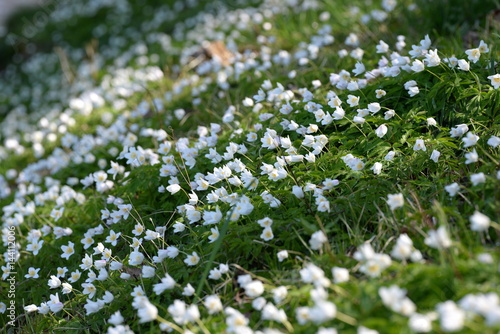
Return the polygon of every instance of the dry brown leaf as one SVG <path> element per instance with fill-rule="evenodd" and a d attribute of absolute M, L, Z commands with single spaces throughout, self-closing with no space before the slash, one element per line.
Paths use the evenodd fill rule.
<path fill-rule="evenodd" d="M 139 279 L 140 278 L 142 274 L 142 270 L 140 268 L 132 267 L 128 267 L 124 266 L 123 268 L 125 272 L 131 276 L 131 278 L 135 279 Z"/>
<path fill-rule="evenodd" d="M 234 56 L 226 47 L 222 41 L 213 41 L 209 42 L 204 42 L 202 46 L 207 56 L 207 57 L 217 59 L 220 61 L 223 66 L 228 66 L 231 62 Z"/>

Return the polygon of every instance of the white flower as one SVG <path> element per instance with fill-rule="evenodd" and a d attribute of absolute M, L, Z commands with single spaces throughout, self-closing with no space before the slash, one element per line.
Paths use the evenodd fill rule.
<path fill-rule="evenodd" d="M 102 299 L 105 303 L 109 304 L 114 301 L 114 296 L 111 292 L 107 291 L 106 291 Z"/>
<path fill-rule="evenodd" d="M 469 71 L 470 69 L 470 63 L 463 59 L 459 59 L 457 64 L 459 69 L 465 71 Z"/>
<path fill-rule="evenodd" d="M 262 232 L 260 236 L 264 241 L 268 241 L 273 239 L 274 237 L 273 231 L 271 227 L 265 227 Z"/>
<path fill-rule="evenodd" d="M 491 80 L 491 85 L 492 85 L 494 89 L 496 89 L 500 88 L 500 74 L 497 74 L 493 75 L 486 77 Z"/>
<path fill-rule="evenodd" d="M 385 53 L 389 51 L 389 45 L 382 40 L 380 40 L 378 45 L 376 45 L 376 53 Z"/>
<path fill-rule="evenodd" d="M 381 138 L 387 133 L 388 129 L 386 125 L 385 124 L 381 124 L 375 131 L 375 135 L 376 133 L 377 137 Z"/>
<path fill-rule="evenodd" d="M 182 222 L 176 221 L 173 226 L 174 230 L 173 229 L 173 233 L 179 233 L 184 231 L 186 227 Z"/>
<path fill-rule="evenodd" d="M 322 188 L 325 190 L 330 190 L 334 187 L 340 184 L 340 182 L 336 179 L 334 179 L 326 178 L 323 182 L 324 187 Z"/>
<path fill-rule="evenodd" d="M 180 120 L 184 117 L 186 113 L 184 109 L 176 109 L 175 111 L 174 109 L 174 114 L 177 119 Z"/>
<path fill-rule="evenodd" d="M 137 251 L 134 251 L 130 253 L 129 260 L 129 265 L 138 265 L 142 264 L 143 260 L 144 260 L 144 256 L 141 252 Z"/>
<path fill-rule="evenodd" d="M 326 278 L 324 273 L 322 269 L 311 263 L 307 263 L 304 268 L 300 270 L 300 274 L 302 282 L 314 284 L 317 288 L 319 286 L 326 287 L 330 285 L 330 281 Z"/>
<path fill-rule="evenodd" d="M 345 115 L 345 110 L 341 107 L 336 107 L 336 108 L 332 115 L 332 119 L 334 120 L 338 120 L 342 119 Z M 325 124 L 326 121 L 325 120 L 321 123 L 324 124 Z M 326 120 L 326 117 L 325 118 Z"/>
<path fill-rule="evenodd" d="M 278 304 L 282 302 L 286 297 L 288 293 L 287 289 L 285 286 L 281 286 L 272 290 L 273 295 L 273 299 L 276 304 Z"/>
<path fill-rule="evenodd" d="M 426 57 L 426 61 L 428 66 L 430 67 L 434 67 L 439 65 L 441 60 L 437 53 L 437 49 L 433 50 L 429 50 L 425 57 Z"/>
<path fill-rule="evenodd" d="M 359 39 L 357 35 L 353 33 L 350 33 L 346 39 L 344 43 L 347 45 L 355 47 L 359 45 Z"/>
<path fill-rule="evenodd" d="M 427 118 L 427 125 L 430 126 L 436 126 L 437 124 L 436 120 L 433 118 Z"/>
<path fill-rule="evenodd" d="M 271 129 L 267 129 L 264 135 L 261 139 L 262 145 L 262 147 L 267 148 L 271 150 L 277 148 L 279 144 L 278 141 L 277 131 Z"/>
<path fill-rule="evenodd" d="M 471 152 L 469 152 L 465 154 L 465 158 L 466 158 L 465 164 L 469 164 L 477 162 L 479 159 L 479 157 L 475 149 Z"/>
<path fill-rule="evenodd" d="M 417 82 L 415 80 L 411 80 L 409 81 L 404 84 L 404 87 L 407 91 L 408 90 L 412 87 L 416 87 L 417 86 Z"/>
<path fill-rule="evenodd" d="M 426 148 L 423 140 L 421 139 L 417 139 L 413 148 L 414 151 L 423 150 L 421 151 L 426 151 Z"/>
<path fill-rule="evenodd" d="M 466 148 L 475 145 L 479 139 L 480 138 L 476 135 L 470 132 L 468 132 L 466 136 L 467 137 L 462 138 L 462 140 L 464 143 L 464 148 Z"/>
<path fill-rule="evenodd" d="M 416 313 L 414 313 L 410 316 L 408 324 L 410 328 L 413 332 L 420 333 L 426 333 L 431 331 L 432 329 L 432 322 L 433 318 L 427 315 Z"/>
<path fill-rule="evenodd" d="M 213 280 L 217 280 L 221 279 L 222 275 L 222 274 L 218 268 L 213 268 L 215 269 L 210 270 L 210 274 L 209 274 L 208 278 Z"/>
<path fill-rule="evenodd" d="M 455 68 L 457 66 L 458 60 L 455 56 L 451 56 L 453 57 L 445 58 L 445 62 L 447 62 L 449 67 L 451 68 Z"/>
<path fill-rule="evenodd" d="M 251 98 L 247 97 L 242 101 L 242 104 L 246 107 L 251 107 L 254 105 L 254 101 Z"/>
<path fill-rule="evenodd" d="M 358 61 L 355 65 L 355 69 L 352 72 L 357 76 L 365 72 L 365 68 L 364 64 Z"/>
<path fill-rule="evenodd" d="M 37 268 L 31 267 L 28 269 L 28 273 L 24 276 L 27 278 L 37 278 L 39 277 L 38 273 L 41 268 Z"/>
<path fill-rule="evenodd" d="M 27 246 L 27 251 L 29 251 L 33 252 L 33 255 L 38 255 L 39 250 L 41 249 L 44 242 L 44 240 L 34 240 L 29 244 Z"/>
<path fill-rule="evenodd" d="M 498 147 L 500 144 L 500 138 L 496 136 L 492 136 L 488 139 L 487 144 L 493 147 L 494 148 Z"/>
<path fill-rule="evenodd" d="M 481 263 L 489 264 L 493 264 L 494 263 L 494 259 L 491 254 L 487 253 L 481 253 L 476 256 L 477 260 Z"/>
<path fill-rule="evenodd" d="M 388 161 L 392 161 L 396 153 L 395 151 L 389 151 L 384 158 L 384 160 Z"/>
<path fill-rule="evenodd" d="M 470 179 L 473 185 L 475 186 L 480 184 L 486 182 L 486 178 L 484 173 L 483 172 L 479 172 L 481 173 L 478 173 L 470 175 Z"/>
<path fill-rule="evenodd" d="M 315 202 L 317 206 L 317 210 L 320 212 L 330 212 L 330 202 L 324 196 L 317 194 L 316 193 L 316 198 Z M 320 190 L 319 188 L 318 191 Z"/>
<path fill-rule="evenodd" d="M 360 98 L 357 96 L 352 95 L 348 95 L 347 103 L 348 103 L 350 107 L 353 107 L 358 106 Z"/>
<path fill-rule="evenodd" d="M 396 114 L 394 110 L 390 109 L 391 110 L 387 110 L 384 114 L 384 119 L 387 120 L 388 120 L 394 117 Z"/>
<path fill-rule="evenodd" d="M 337 284 L 349 281 L 349 271 L 345 268 L 337 267 L 333 267 L 332 270 L 332 274 L 334 282 L 335 283 Z"/>
<path fill-rule="evenodd" d="M 389 194 L 388 196 L 387 203 L 392 211 L 396 209 L 404 206 L 404 198 L 402 193 L 397 193 L 399 194 Z"/>
<path fill-rule="evenodd" d="M 349 154 L 341 158 L 352 170 L 357 171 L 361 171 L 364 167 L 365 165 L 362 160 L 353 156 L 351 155 L 353 154 Z"/>
<path fill-rule="evenodd" d="M 263 283 L 257 280 L 254 280 L 244 285 L 245 292 L 248 297 L 253 298 L 259 297 L 264 291 L 264 287 Z"/>
<path fill-rule="evenodd" d="M 299 198 L 304 198 L 304 193 L 301 187 L 296 185 L 294 185 L 292 189 L 292 193 L 298 198 L 301 199 Z"/>
<path fill-rule="evenodd" d="M 38 311 L 38 307 L 34 304 L 30 304 L 32 305 L 25 306 L 24 309 L 27 313 L 35 312 Z M 1 313 L 3 313 L 2 311 Z"/>
<path fill-rule="evenodd" d="M 220 299 L 217 295 L 211 295 L 206 297 L 204 301 L 204 305 L 207 309 L 209 314 L 214 314 L 219 312 L 223 310 L 223 306 Z"/>
<path fill-rule="evenodd" d="M 488 45 L 482 40 L 481 40 L 478 48 L 481 53 L 488 53 L 490 51 Z"/>
<path fill-rule="evenodd" d="M 269 217 L 265 217 L 265 218 L 258 220 L 257 222 L 259 225 L 260 226 L 264 228 L 272 226 L 273 222 Z"/>
<path fill-rule="evenodd" d="M 468 59 L 474 63 L 475 63 L 480 59 L 481 53 L 479 49 L 480 48 L 473 48 L 475 49 L 470 49 L 465 51 L 465 52 L 468 56 Z"/>
<path fill-rule="evenodd" d="M 355 123 L 359 124 L 363 124 L 365 122 L 365 118 L 357 116 L 354 116 L 353 121 Z"/>
<path fill-rule="evenodd" d="M 155 276 L 155 268 L 154 268 L 150 266 L 143 266 L 142 269 L 142 277 L 146 278 L 150 278 Z"/>
<path fill-rule="evenodd" d="M 368 106 L 367 106 L 370 113 L 375 114 L 381 110 L 381 107 L 379 103 L 377 102 L 375 102 L 368 104 Z"/>
<path fill-rule="evenodd" d="M 260 311 L 263 309 L 267 302 L 265 298 L 263 297 L 258 297 L 252 301 L 252 307 L 256 310 Z"/>
<path fill-rule="evenodd" d="M 443 303 L 439 303 L 436 308 L 439 314 L 440 325 L 442 330 L 446 332 L 453 332 L 460 331 L 463 327 L 466 315 L 464 311 L 457 307 L 453 301 L 448 301 Z"/>
<path fill-rule="evenodd" d="M 72 286 L 68 283 L 62 283 L 62 288 L 63 286 L 62 292 L 63 294 L 67 294 L 71 292 L 72 290 Z"/>
<path fill-rule="evenodd" d="M 452 197 L 456 195 L 459 192 L 460 188 L 460 187 L 457 182 L 450 184 L 446 186 L 445 185 L 445 189 L 448 193 L 450 197 Z"/>
<path fill-rule="evenodd" d="M 177 257 L 179 253 L 179 249 L 177 247 L 173 246 L 169 246 L 165 251 L 165 253 L 166 257 L 170 258 L 174 259 L 173 258 Z"/>
<path fill-rule="evenodd" d="M 96 292 L 96 287 L 91 283 L 82 283 L 82 285 L 81 286 L 85 289 L 81 292 L 84 294 L 89 295 L 89 298 L 93 298 Z"/>
<path fill-rule="evenodd" d="M 471 230 L 474 231 L 484 231 L 488 229 L 491 222 L 490 218 L 487 216 L 483 214 L 478 211 L 475 211 L 473 215 L 469 218 L 471 225 Z"/>
<path fill-rule="evenodd" d="M 390 12 L 396 7 L 397 3 L 397 1 L 395 0 L 383 0 L 381 6 L 382 4 L 382 7 L 385 11 Z M 401 40 L 401 37 L 403 37 L 403 41 L 405 36 L 398 36 L 398 40 Z"/>
<path fill-rule="evenodd" d="M 278 260 L 279 262 L 283 262 L 286 258 L 288 258 L 289 255 L 287 251 L 286 250 L 282 250 L 277 253 Z"/>
<path fill-rule="evenodd" d="M 139 319 L 139 323 L 143 323 L 152 321 L 156 319 L 158 315 L 158 311 L 157 307 L 150 303 L 148 299 L 144 297 L 139 296 L 134 298 L 134 302 L 138 304 L 136 308 L 138 312 Z"/>
<path fill-rule="evenodd" d="M 375 162 L 371 169 L 375 175 L 379 175 L 381 172 L 382 168 L 382 164 L 379 162 Z"/>
<path fill-rule="evenodd" d="M 78 269 L 76 270 L 75 271 L 71 273 L 70 278 L 67 280 L 72 283 L 73 283 L 79 280 L 81 276 L 81 273 Z"/>
<path fill-rule="evenodd" d="M 397 285 L 393 285 L 388 288 L 386 287 L 381 287 L 378 292 L 385 306 L 396 312 L 406 316 L 408 316 L 414 313 L 416 309 L 415 305 L 410 299 L 406 297 L 406 290 L 399 288 Z"/>
<path fill-rule="evenodd" d="M 191 253 L 193 254 L 187 256 L 187 258 L 183 261 L 189 266 L 193 266 L 197 264 L 200 260 L 200 259 L 196 252 Z"/>
<path fill-rule="evenodd" d="M 144 226 L 139 223 L 138 224 L 137 223 L 132 231 L 132 233 L 136 236 L 140 236 L 144 231 Z"/>
<path fill-rule="evenodd" d="M 210 240 L 209 243 L 211 243 L 215 242 L 218 238 L 220 234 L 218 229 L 216 226 L 215 228 L 211 228 L 211 233 L 208 238 Z"/>
<path fill-rule="evenodd" d="M 120 278 L 126 280 L 130 279 L 131 277 L 131 275 L 127 273 L 123 272 L 120 274 Z"/>
<path fill-rule="evenodd" d="M 371 277 L 379 277 L 383 270 L 390 266 L 392 262 L 390 257 L 388 255 L 376 253 L 373 256 L 360 266 L 360 271 Z"/>
<path fill-rule="evenodd" d="M 282 323 L 284 323 L 287 319 L 287 317 L 284 311 L 285 310 L 279 309 L 274 305 L 272 303 L 268 302 L 264 307 L 261 313 L 261 317 L 263 320 L 267 320 L 276 321 Z"/>
<path fill-rule="evenodd" d="M 70 241 L 66 247 L 65 245 L 61 246 L 61 248 L 63 250 L 63 254 L 61 256 L 62 258 L 69 259 L 69 258 L 73 253 L 74 255 L 74 243 Z"/>
<path fill-rule="evenodd" d="M 386 91 L 381 89 L 377 89 L 375 92 L 376 94 L 376 98 L 380 99 L 381 98 L 386 95 Z"/>
<path fill-rule="evenodd" d="M 399 259 L 401 260 L 410 258 L 412 254 L 413 250 L 413 243 L 411 239 L 409 238 L 407 234 L 401 234 L 398 238 L 394 247 L 391 252 L 391 256 L 394 258 Z"/>
<path fill-rule="evenodd" d="M 64 306 L 65 305 L 61 302 L 60 302 L 58 294 L 57 293 L 54 295 L 50 295 L 50 300 L 47 304 L 49 307 L 51 312 L 56 313 L 62 310 Z M 41 306 L 40 309 L 42 308 Z"/>
<path fill-rule="evenodd" d="M 110 230 L 110 234 L 109 235 L 104 242 L 111 243 L 111 245 L 116 246 L 118 239 L 121 235 L 121 232 L 117 233 L 116 233 L 112 230 Z"/>
<path fill-rule="evenodd" d="M 432 155 L 431 153 L 430 159 L 434 161 L 436 163 L 437 163 L 439 158 L 441 154 L 439 151 L 435 150 L 433 150 Z"/>
<path fill-rule="evenodd" d="M 450 130 L 450 135 L 452 138 L 455 137 L 459 137 L 463 135 L 469 131 L 469 129 L 467 125 L 465 124 L 460 124 Z"/>
<path fill-rule="evenodd" d="M 411 67 L 411 70 L 417 73 L 425 70 L 425 66 L 423 62 L 422 61 L 417 59 L 418 60 L 414 60 Z"/>
<path fill-rule="evenodd" d="M 172 195 L 180 191 L 181 189 L 181 188 L 179 184 L 172 184 L 168 186 L 167 185 L 166 190 L 172 194 Z"/>
<path fill-rule="evenodd" d="M 51 279 L 48 282 L 48 286 L 49 284 L 50 289 L 59 288 L 57 287 L 61 286 L 61 282 L 57 276 L 51 275 Z"/>
<path fill-rule="evenodd" d="M 324 233 L 320 230 L 313 233 L 309 242 L 311 249 L 315 250 L 319 250 L 322 246 L 322 245 L 328 241 L 328 240 Z"/>
<path fill-rule="evenodd" d="M 204 211 L 203 215 L 203 219 L 204 221 L 203 225 L 207 225 L 214 224 L 218 223 L 222 218 L 223 217 L 222 212 L 221 212 L 219 207 L 217 206 L 215 211 Z"/>
<path fill-rule="evenodd" d="M 317 301 L 314 306 L 310 310 L 310 317 L 312 322 L 319 324 L 329 321 L 335 318 L 337 310 L 335 305 L 331 302 L 327 301 Z"/>
<path fill-rule="evenodd" d="M 124 319 L 120 312 L 121 311 L 117 311 L 109 318 L 108 323 L 109 323 L 116 326 L 122 324 L 124 321 Z"/>
<path fill-rule="evenodd" d="M 416 95 L 420 92 L 418 87 L 417 86 L 413 86 L 408 89 L 408 93 L 410 97 L 412 97 Z"/>
<path fill-rule="evenodd" d="M 192 285 L 188 283 L 183 289 L 183 291 L 182 295 L 186 296 L 190 296 L 194 295 L 195 291 L 195 290 L 192 286 Z"/>
<path fill-rule="evenodd" d="M 452 241 L 449 237 L 447 230 L 445 226 L 440 226 L 437 231 L 433 230 L 429 231 L 429 233 L 428 237 L 424 240 L 425 244 L 432 248 L 439 249 L 448 248 L 452 245 Z"/>
<path fill-rule="evenodd" d="M 51 211 L 50 217 L 54 218 L 54 221 L 58 221 L 62 216 L 64 211 L 64 207 L 63 207 L 59 209 L 55 208 Z"/>
<path fill-rule="evenodd" d="M 297 321 L 300 325 L 304 325 L 311 320 L 310 312 L 310 308 L 308 307 L 297 307 L 295 311 L 296 313 L 296 317 Z"/>

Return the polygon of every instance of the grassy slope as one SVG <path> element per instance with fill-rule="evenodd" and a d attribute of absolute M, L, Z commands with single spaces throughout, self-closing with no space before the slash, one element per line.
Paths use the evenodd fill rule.
<path fill-rule="evenodd" d="M 330 298 L 342 312 L 357 320 L 359 324 L 385 332 L 399 332 L 406 324 L 406 318 L 388 310 L 377 297 L 378 287 L 394 284 L 404 287 L 421 312 L 432 310 L 438 301 L 457 300 L 469 292 L 489 292 L 498 282 L 497 268 L 474 261 L 475 255 L 491 248 L 497 238 L 494 232 L 480 236 L 468 230 L 468 218 L 477 208 L 498 222 L 498 179 L 478 187 L 466 187 L 461 197 L 450 199 L 442 187 L 454 181 L 467 184 L 467 175 L 481 170 L 491 174 L 497 169 L 498 152 L 483 144 L 481 148 L 485 160 L 478 167 L 464 166 L 460 141 L 448 139 L 449 127 L 465 122 L 486 137 L 498 133 L 498 90 L 488 90 L 485 77 L 493 73 L 485 69 L 486 60 L 467 73 L 438 68 L 426 73 L 381 79 L 359 92 L 365 102 L 378 101 L 385 107 L 395 109 L 399 117 L 387 123 L 379 117 L 368 118 L 366 125 L 356 126 L 344 120 L 320 129 L 329 139 L 329 144 L 314 164 L 298 164 L 288 169 L 290 177 L 278 183 L 262 178 L 257 193 L 228 186 L 228 190 L 250 196 L 256 206 L 251 216 L 229 225 L 220 245 L 205 242 L 210 228 L 201 226 L 181 235 L 169 234 L 166 243 L 181 246 L 188 253 L 196 251 L 203 256 L 201 264 L 194 268 L 186 267 L 182 260 L 170 261 L 159 267 L 157 274 L 161 277 L 166 270 L 183 286 L 186 282 L 204 282 L 205 268 L 213 269 L 210 262 L 236 264 L 270 283 L 268 288 L 285 284 L 290 290 L 285 306 L 290 320 L 294 318 L 294 308 L 309 303 L 306 292 L 311 287 L 300 285 L 297 270 L 303 267 L 302 261 L 295 257 L 282 263 L 276 261 L 276 251 L 283 249 L 317 264 L 326 270 L 335 265 L 350 268 L 353 276 L 351 282 L 329 288 Z M 407 44 L 416 43 L 434 25 L 441 35 L 435 43 L 443 55 L 464 53 L 438 15 L 423 16 L 427 19 L 436 17 L 436 22 L 423 22 L 425 29 L 407 32 L 396 14 L 383 24 L 372 23 L 366 27 L 334 8 L 330 21 L 336 42 L 332 47 L 325 47 L 310 65 L 296 68 L 298 75 L 294 80 L 286 77 L 291 67 L 274 66 L 262 72 L 259 80 L 253 73 L 245 73 L 238 81 L 234 80 L 223 98 L 217 97 L 215 84 L 209 84 L 200 97 L 203 103 L 193 106 L 189 88 L 166 106 L 167 112 L 157 114 L 151 106 L 152 117 L 126 119 L 127 123 L 147 127 L 159 125 L 155 119 L 171 117 L 168 112 L 180 108 L 188 110 L 188 117 L 163 126 L 172 137 L 192 136 L 196 125 L 217 122 L 229 105 L 235 105 L 240 125 L 245 131 L 258 121 L 257 116 L 239 102 L 245 97 L 255 95 L 264 79 L 279 82 L 296 93 L 298 88 L 311 86 L 312 80 L 319 79 L 324 85 L 314 92 L 315 100 L 331 112 L 324 97 L 329 90 L 328 77 L 330 73 L 353 68 L 355 60 L 338 58 L 336 54 L 348 32 L 360 33 L 362 47 L 366 49 L 365 65 L 372 67 L 378 62 L 375 46 L 379 39 L 395 42 L 393 32 L 408 34 Z M 118 182 L 111 193 L 134 205 L 134 218 L 111 228 L 126 235 L 139 220 L 149 228 L 167 223 L 168 227 L 180 216 L 172 213 L 177 206 L 186 202 L 186 197 L 156 193 L 157 186 L 167 183 L 158 176 L 158 166 L 142 166 L 131 170 L 127 184 Z M 85 329 L 89 331 L 103 330 L 104 321 L 119 308 L 136 332 L 147 332 L 156 325 L 136 325 L 137 314 L 131 307 L 130 290 L 140 282 L 148 292 L 157 280 L 134 280 L 124 283 L 113 273 L 110 280 L 99 284 L 115 293 L 116 303 L 100 313 L 84 316 L 85 297 L 77 293 L 73 299 L 65 298 L 70 315 L 50 317 L 26 316 L 26 331 Z M 354 248 L 370 238 L 376 250 L 388 253 L 392 247 L 391 240 L 404 232 L 410 236 L 418 249 L 425 250 L 426 264 L 403 264 L 396 262 L 378 279 L 372 281 L 355 270 L 357 261 L 350 257 Z M 295 50 L 298 41 L 306 41 L 315 33 L 310 23 L 316 20 L 320 11 L 299 12 L 294 22 L 279 14 L 273 20 L 273 29 L 264 32 L 258 24 L 239 38 L 239 44 L 258 52 L 254 35 L 276 36 L 276 42 L 268 45 L 273 50 Z M 60 248 L 70 239 L 56 240 L 49 236 L 43 249 L 43 258 L 27 255 L 19 261 L 19 268 L 40 267 L 43 279 L 31 284 L 19 275 L 18 296 L 34 292 L 23 304 L 39 303 L 49 298 L 45 282 L 61 263 Z M 106 195 L 76 187 L 88 197 L 84 206 L 70 203 L 66 206 L 64 218 L 54 225 L 72 227 L 75 245 L 87 229 L 98 224 Z M 238 124 L 229 124 L 219 138 L 216 150 L 221 154 L 230 140 L 245 144 L 249 150 L 241 159 L 256 176 L 262 163 L 274 163 L 276 153 L 259 147 L 261 142 L 247 143 L 244 135 L 229 138 Z M 303 201 L 290 196 L 291 185 L 309 182 L 318 185 L 327 178 L 338 178 L 342 183 L 327 196 L 331 206 L 330 213 L 316 213 L 314 200 L 309 193 Z M 431 217 L 436 217 L 439 224 L 448 224 L 456 244 L 451 251 L 439 252 L 424 245 L 423 237 L 432 225 Z M 128 108 L 133 111 L 140 102 L 162 96 L 179 78 L 188 77 L 192 72 L 181 72 L 149 87 L 149 93 L 140 93 L 128 99 Z M 242 292 L 229 275 L 222 284 L 203 283 L 201 296 L 218 291 L 227 306 L 242 298 Z M 21 245 L 28 230 L 53 223 L 48 216 L 54 205 L 48 204 L 29 217 L 19 230 Z M 81 164 L 68 166 L 53 176 L 63 182 L 70 176 L 82 178 L 95 170 L 95 166 Z M 320 226 L 327 232 L 330 246 L 318 253 L 308 249 L 307 240 Z M 390 148 L 401 153 L 379 176 L 373 176 L 369 168 L 372 161 L 381 160 Z M 368 167 L 361 173 L 349 171 L 339 158 L 348 153 L 363 157 Z M 273 218 L 275 239 L 271 242 L 259 240 L 261 229 L 254 221 L 265 216 Z M 28 153 L 2 162 L 2 173 L 11 168 L 19 169 L 36 160 Z M 91 114 L 91 119 L 77 119 L 77 125 L 86 122 L 90 133 L 95 133 L 103 111 L 119 114 L 109 105 Z M 387 194 L 402 192 L 407 200 L 406 208 L 392 212 L 385 205 Z M 150 301 L 159 306 L 162 316 L 173 299 L 182 297 L 179 289 L 171 295 L 150 296 Z M 258 196 L 265 188 L 282 201 L 280 209 L 270 209 Z M 411 100 L 402 86 L 410 79 L 417 80 L 423 92 Z M 218 315 L 202 319 L 211 332 L 219 332 L 225 317 Z M 182 171 L 192 178 L 196 172 L 207 173 L 215 166 L 202 158 L 194 169 Z M 390 131 L 385 139 L 377 139 L 373 132 L 382 122 L 390 125 Z M 260 317 L 244 300 L 239 305 L 255 325 Z M 107 153 L 107 149 L 118 144 L 114 142 L 94 152 L 97 159 L 115 160 Z M 418 137 L 426 140 L 428 153 L 413 152 L 412 147 Z M 130 247 L 122 243 L 112 251 L 117 258 L 126 259 Z M 315 121 L 312 115 L 302 112 L 294 118 L 297 123 L 306 125 Z M 434 148 L 443 153 L 438 165 L 430 162 L 428 156 Z M 352 320 L 331 322 L 339 330 L 352 329 Z M 158 144 L 148 138 L 139 138 L 137 145 L 152 147 Z M 375 87 L 387 90 L 386 98 L 376 100 L 374 94 Z M 439 127 L 430 129 L 425 121 L 429 116 L 437 119 Z M 473 331 L 483 324 L 476 318 L 465 330 Z M 297 332 L 307 332 L 311 328 L 292 321 Z M 264 127 L 279 127 L 276 117 L 263 123 Z M 157 247 L 147 243 L 144 253 L 155 254 Z M 291 133 L 292 142 L 300 147 L 301 136 Z M 174 57 L 163 66 L 168 70 L 179 59 Z M 497 37 L 484 35 L 491 47 Z M 276 112 L 271 104 L 264 104 L 265 111 Z M 232 267 L 232 277 L 242 272 L 238 267 Z M 13 199 L 11 195 L 0 203 L 7 206 Z M 72 259 L 84 254 L 80 246 Z M 339 91 L 339 97 L 345 101 L 348 93 Z M 228 204 L 221 204 L 222 211 L 230 211 Z M 69 131 L 82 135 L 81 130 L 75 127 Z M 214 205 L 205 205 L 204 210 L 214 210 Z M 346 107 L 346 113 L 352 114 L 353 108 Z M 448 41 L 442 49 L 439 40 Z M 420 13 L 405 13 L 420 18 Z M 77 267 L 67 262 L 70 271 Z M 297 109 L 303 108 L 304 103 L 297 103 Z M 209 152 L 201 149 L 199 157 Z M 188 185 L 179 177 L 186 190 Z"/>

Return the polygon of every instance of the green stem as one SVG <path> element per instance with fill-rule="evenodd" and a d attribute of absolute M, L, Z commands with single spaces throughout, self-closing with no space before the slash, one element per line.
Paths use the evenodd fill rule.
<path fill-rule="evenodd" d="M 356 326 L 357 324 L 357 323 L 356 319 L 348 315 L 337 311 L 336 316 L 337 319 L 343 322 L 352 326 Z"/>
<path fill-rule="evenodd" d="M 169 326 L 174 330 L 180 333 L 184 333 L 184 330 L 175 324 L 171 322 L 166 320 L 163 318 L 159 316 L 158 315 L 157 320 L 160 322 L 167 324 Z"/>
<path fill-rule="evenodd" d="M 199 296 L 203 288 L 203 285 L 206 283 L 209 272 L 212 265 L 215 259 L 222 244 L 222 242 L 226 234 L 229 227 L 229 223 L 230 221 L 229 216 L 225 219 L 221 230 L 219 236 L 215 242 L 214 247 L 211 254 L 209 259 L 206 265 L 200 281 L 196 290 L 196 294 Z"/>

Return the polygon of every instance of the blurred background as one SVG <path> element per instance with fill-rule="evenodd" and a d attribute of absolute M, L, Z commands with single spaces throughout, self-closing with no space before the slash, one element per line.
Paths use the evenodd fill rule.
<path fill-rule="evenodd" d="M 83 88 L 82 80 L 75 78 L 88 72 L 93 85 L 97 84 L 109 73 L 110 69 L 142 68 L 146 65 L 158 66 L 166 73 L 177 71 L 182 59 L 199 51 L 201 43 L 198 33 L 190 33 L 199 23 L 210 24 L 215 20 L 215 13 L 251 6 L 257 6 L 263 2 L 278 3 L 283 0 L 54 0 L 0 0 L 0 121 L 11 110 L 24 105 L 28 113 L 33 109 L 42 110 L 41 104 L 50 95 L 54 102 L 64 101 L 63 94 L 71 88 Z M 417 43 L 426 34 L 430 35 L 434 43 L 452 50 L 461 50 L 477 46 L 480 40 L 490 36 L 497 37 L 500 31 L 500 0 L 396 0 L 406 8 L 404 16 L 392 18 L 379 28 L 385 29 L 388 39 L 397 28 L 398 33 L 407 37 L 407 43 Z M 335 11 L 335 6 L 342 3 L 362 7 L 371 2 L 380 4 L 383 0 L 317 0 L 326 11 Z M 293 39 L 289 39 L 284 49 L 295 47 Z M 221 37 L 213 35 L 208 39 L 217 40 Z M 418 10 L 409 10 L 412 6 Z"/>
<path fill-rule="evenodd" d="M 0 0 L 0 27 L 4 28 L 8 17 L 13 13 L 22 9 L 32 7 L 37 5 L 43 2 L 43 0 Z"/>

